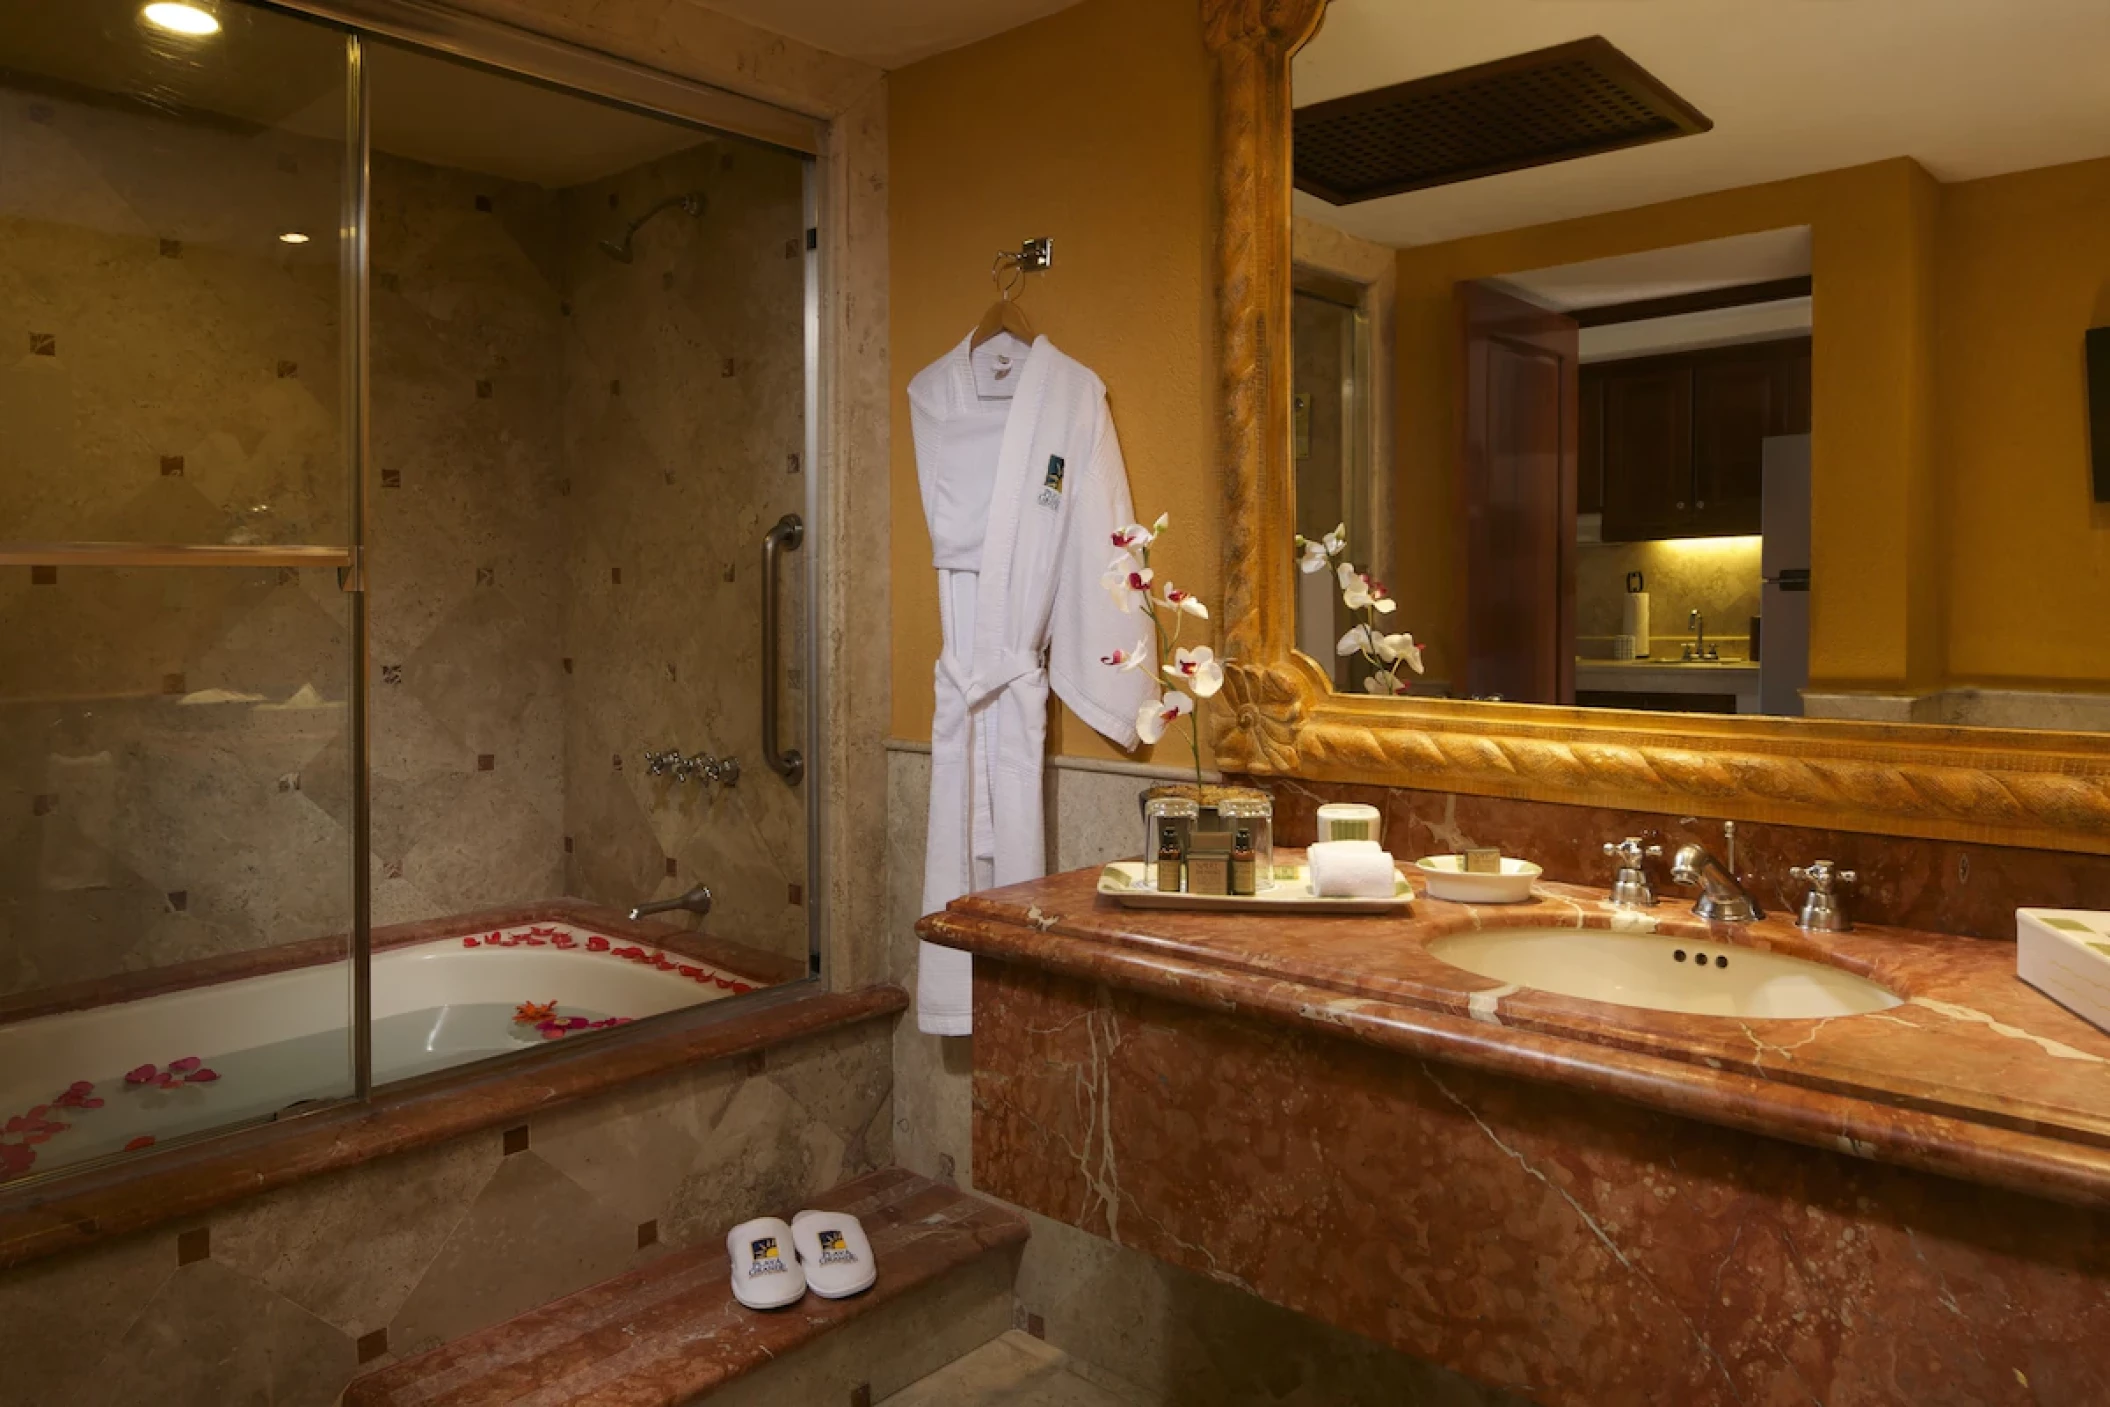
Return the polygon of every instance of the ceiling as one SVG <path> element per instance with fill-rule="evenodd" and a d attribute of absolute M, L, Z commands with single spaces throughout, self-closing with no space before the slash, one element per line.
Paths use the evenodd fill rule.
<path fill-rule="evenodd" d="M 2110 155 L 2110 85 L 2102 77 L 2110 46 L 2110 3 L 2105 0 L 1411 0 L 1331 0 L 1323 30 L 1293 61 L 1294 100 L 1301 106 L 1601 33 L 1715 122 L 1709 133 L 1343 207 L 1298 194 L 1296 212 L 1376 242 L 1402 247 L 1516 228 L 1904 155 L 1915 157 L 1940 180 L 1951 181 Z"/>
<path fill-rule="evenodd" d="M 1803 226 L 1740 235 L 1506 275 L 1498 282 L 1539 306 L 1562 312 L 1602 307 L 1803 276 L 1812 273 L 1810 229 Z"/>
<path fill-rule="evenodd" d="M 701 0 L 703 6 L 826 51 L 890 70 L 993 35 L 1070 7 L 1079 0 Z"/>

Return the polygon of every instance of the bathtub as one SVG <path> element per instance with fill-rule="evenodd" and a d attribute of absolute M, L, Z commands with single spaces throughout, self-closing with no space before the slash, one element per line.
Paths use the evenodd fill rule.
<path fill-rule="evenodd" d="M 118 1003 L 41 1016 L 0 1026 L 0 1181 L 75 1164 L 132 1147 L 279 1114 L 311 1101 L 353 1092 L 349 964 L 330 962 Z M 373 1080 L 377 1084 L 536 1047 L 582 1033 L 751 991 L 753 980 L 689 956 L 551 921 L 391 947 L 372 956 Z M 553 1004 L 550 1015 L 521 1014 L 522 1003 Z"/>

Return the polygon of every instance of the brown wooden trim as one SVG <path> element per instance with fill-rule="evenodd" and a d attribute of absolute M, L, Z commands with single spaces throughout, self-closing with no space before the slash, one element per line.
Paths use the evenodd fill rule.
<path fill-rule="evenodd" d="M 519 925 L 559 921 L 594 930 L 604 936 L 643 943 L 704 962 L 764 986 L 780 985 L 806 976 L 807 962 L 759 950 L 729 939 L 646 920 L 630 920 L 620 912 L 565 898 L 381 927 L 372 931 L 372 951 L 478 934 Z M 153 969 L 119 973 L 0 997 L 0 1026 L 70 1011 L 84 1010 L 329 963 L 347 962 L 351 952 L 350 935 L 336 934 L 263 948 L 213 956 Z"/>
<path fill-rule="evenodd" d="M 1206 42 L 1214 64 L 1220 227 L 1216 263 L 1220 462 L 1225 511 L 1221 558 L 1227 662 L 1223 708 L 1209 710 L 1218 763 L 1225 771 L 1313 778 L 2049 849 L 2110 854 L 2110 736 L 1753 717 L 1723 718 L 1453 701 L 1385 700 L 1334 693 L 1321 665 L 1294 651 L 1290 623 L 1294 568 L 1289 409 L 1289 61 L 1321 19 L 1323 0 L 1201 0 Z"/>
<path fill-rule="evenodd" d="M 217 1207 L 324 1173 L 535 1115 L 616 1087 L 902 1012 L 909 1002 L 901 987 L 883 984 L 835 995 L 804 981 L 735 1002 L 719 1002 L 560 1042 L 494 1063 L 470 1066 L 393 1086 L 366 1103 L 343 1102 L 304 1116 L 209 1136 L 153 1155 L 0 1189 L 0 1270 L 211 1210 Z"/>
<path fill-rule="evenodd" d="M 1670 130 L 1651 136 L 1624 136 L 1456 170 L 1414 180 L 1343 191 L 1291 173 L 1296 188 L 1337 206 L 1353 204 L 1711 131 L 1714 122 L 1601 34 L 1293 109 L 1292 122 L 1323 120 L 1389 107 L 1409 96 L 1421 97 L 1463 88 L 1520 71 L 1533 71 L 1578 59 L 1622 79 L 1628 95 L 1648 106 L 1654 115 L 1670 125 Z"/>
<path fill-rule="evenodd" d="M 356 555 L 348 548 L 309 546 L 280 547 L 200 544 L 52 543 L 0 542 L 0 566 L 141 567 L 235 567 L 315 569 L 352 567 Z"/>
<path fill-rule="evenodd" d="M 1805 275 L 1567 311 L 1579 327 L 1592 327 L 1653 319 L 1732 307 L 1749 306 L 1813 296 L 1813 276 Z"/>

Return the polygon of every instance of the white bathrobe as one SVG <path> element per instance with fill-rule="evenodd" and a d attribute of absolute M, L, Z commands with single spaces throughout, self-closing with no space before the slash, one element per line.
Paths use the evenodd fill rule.
<path fill-rule="evenodd" d="M 924 913 L 935 912 L 963 894 L 1045 875 L 1042 772 L 1049 687 L 1091 727 L 1125 749 L 1136 744 L 1137 711 L 1159 692 L 1153 657 L 1129 672 L 1107 666 L 1102 658 L 1153 637 L 1146 615 L 1123 613 L 1101 581 L 1117 551 L 1110 538 L 1133 517 L 1123 462 L 1100 379 L 1041 337 L 1029 345 L 1002 333 L 976 350 L 965 340 L 914 378 L 908 390 L 921 489 L 938 571 L 943 647 L 937 666 Z M 969 954 L 925 943 L 919 952 L 918 1027 L 935 1035 L 965 1035 L 971 1030 L 971 962 Z"/>

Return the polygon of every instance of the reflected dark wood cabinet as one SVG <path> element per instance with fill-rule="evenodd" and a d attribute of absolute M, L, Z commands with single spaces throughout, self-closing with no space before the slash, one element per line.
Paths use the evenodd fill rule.
<path fill-rule="evenodd" d="M 1761 532 L 1762 442 L 1770 436 L 1808 433 L 1810 422 L 1810 338 L 1802 337 L 1721 348 L 1590 364 L 1580 368 L 1579 511 L 1592 511 L 1592 499 L 1601 505 L 1604 541 L 1753 534 Z"/>

